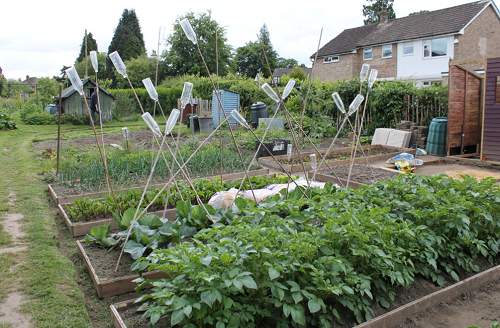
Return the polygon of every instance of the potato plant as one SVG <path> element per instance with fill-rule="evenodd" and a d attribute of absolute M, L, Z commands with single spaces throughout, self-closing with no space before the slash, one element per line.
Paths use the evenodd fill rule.
<path fill-rule="evenodd" d="M 437 284 L 443 284 L 445 273 L 458 281 L 460 272 L 479 270 L 474 261 L 484 256 L 493 264 L 499 252 L 500 214 L 500 188 L 487 179 L 479 182 L 468 176 L 463 183 L 443 176 L 431 177 L 407 174 L 395 179 L 361 187 L 355 191 L 339 190 L 329 183 L 324 190 L 312 189 L 307 191 L 311 199 L 303 198 L 300 191 L 290 193 L 288 199 L 281 195 L 277 195 L 258 205 L 249 200 L 237 199 L 238 210 L 220 210 L 213 215 L 220 221 L 194 235 L 192 242 L 184 242 L 167 249 L 157 249 L 148 256 L 139 258 L 134 266 L 165 271 L 171 277 L 154 281 L 152 293 L 139 297 L 147 303 L 141 306 L 153 326 L 161 317 L 168 317 L 172 326 L 178 324 L 187 327 L 286 327 L 313 326 L 330 327 L 334 320 L 340 323 L 350 320 L 361 322 L 372 318 L 374 302 L 386 308 L 394 298 L 396 287 L 410 287 L 417 273 L 432 279 Z M 139 288 L 148 281 L 141 278 Z"/>

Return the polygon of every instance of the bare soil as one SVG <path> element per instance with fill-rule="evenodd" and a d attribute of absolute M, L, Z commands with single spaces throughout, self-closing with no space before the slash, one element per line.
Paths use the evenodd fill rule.
<path fill-rule="evenodd" d="M 99 279 L 106 280 L 111 280 L 116 278 L 134 275 L 137 274 L 130 271 L 130 269 L 134 261 L 129 253 L 123 253 L 117 272 L 114 272 L 120 253 L 120 248 L 117 247 L 111 251 L 97 244 L 90 244 L 83 242 L 82 245 Z"/>
<path fill-rule="evenodd" d="M 397 177 L 400 173 L 382 169 L 369 166 L 370 165 L 358 164 L 354 164 L 351 171 L 350 180 L 359 183 L 368 185 L 374 182 L 381 181 Z M 335 176 L 330 169 L 325 169 L 317 172 L 326 175 L 333 176 L 337 177 L 341 179 L 348 179 L 349 175 L 350 165 L 343 165 L 339 166 L 332 167 Z"/>

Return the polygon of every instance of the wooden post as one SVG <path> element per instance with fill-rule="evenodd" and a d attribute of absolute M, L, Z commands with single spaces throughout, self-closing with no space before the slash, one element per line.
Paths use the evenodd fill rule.
<path fill-rule="evenodd" d="M 57 162 L 56 177 L 59 173 L 59 169 L 60 155 L 60 135 L 61 115 L 62 110 L 61 106 L 62 90 L 62 85 L 60 84 L 59 100 L 58 115 L 58 128 L 57 155 Z"/>

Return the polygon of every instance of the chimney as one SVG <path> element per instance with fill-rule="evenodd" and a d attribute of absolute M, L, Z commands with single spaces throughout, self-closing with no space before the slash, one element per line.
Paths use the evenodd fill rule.
<path fill-rule="evenodd" d="M 388 20 L 389 13 L 385 7 L 383 7 L 381 13 L 380 11 L 379 19 L 379 23 L 381 24 L 385 24 Z"/>
<path fill-rule="evenodd" d="M 26 81 L 30 80 L 29 79 L 29 75 L 26 76 Z"/>

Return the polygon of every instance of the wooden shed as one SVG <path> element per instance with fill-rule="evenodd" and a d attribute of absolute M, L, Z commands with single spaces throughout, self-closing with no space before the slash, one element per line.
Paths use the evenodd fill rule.
<path fill-rule="evenodd" d="M 449 72 L 449 102 L 447 136 L 447 152 L 448 156 L 474 157 L 478 156 L 481 160 L 500 165 L 500 58 L 491 58 L 463 61 L 450 61 Z M 484 76 L 468 69 L 463 65 L 476 64 L 484 64 L 485 69 Z"/>
<path fill-rule="evenodd" d="M 481 160 L 494 162 L 500 164 L 500 58 L 489 58 L 486 63 L 484 97 L 484 104 L 483 127 L 482 135 Z"/>
<path fill-rule="evenodd" d="M 83 115 L 88 115 L 88 111 L 83 98 L 73 87 L 71 87 L 64 90 L 61 95 L 61 103 L 62 113 L 75 114 L 80 116 Z M 103 120 L 108 120 L 112 119 L 112 104 L 115 99 L 108 91 L 99 86 L 99 101 Z M 82 80 L 85 97 L 88 105 L 90 105 L 91 96 L 96 85 L 95 81 L 89 78 Z M 59 102 L 59 95 L 55 97 Z"/>

